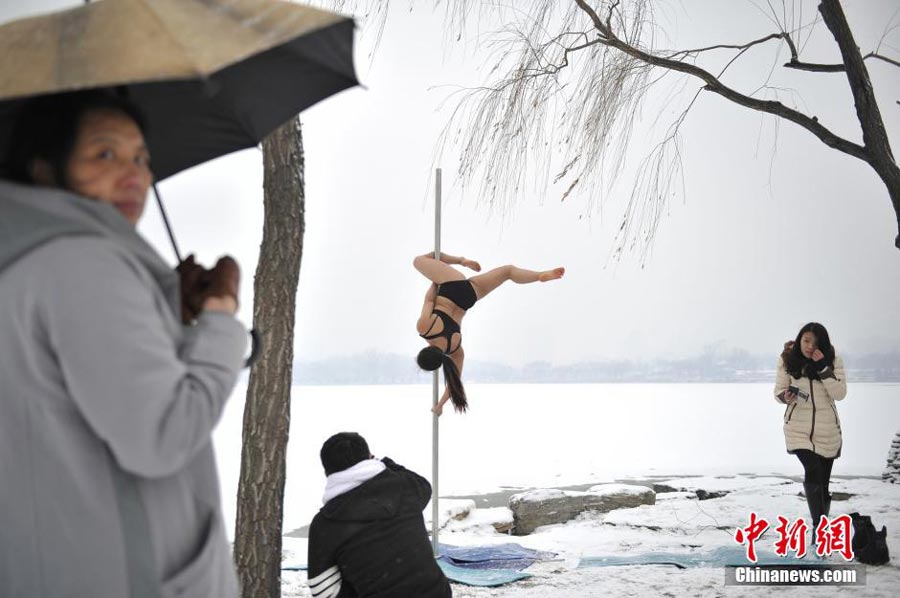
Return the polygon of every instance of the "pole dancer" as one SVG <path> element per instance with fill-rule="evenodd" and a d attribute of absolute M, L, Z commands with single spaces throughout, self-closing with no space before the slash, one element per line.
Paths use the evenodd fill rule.
<path fill-rule="evenodd" d="M 434 553 L 438 557 L 438 460 L 439 432 L 438 419 L 446 402 L 451 399 L 457 412 L 466 412 L 468 404 L 461 378 L 465 354 L 462 348 L 461 323 L 467 311 L 477 302 L 508 281 L 523 284 L 555 280 L 564 277 L 565 268 L 559 267 L 543 271 L 528 270 L 512 265 L 505 265 L 468 279 L 451 265 L 458 265 L 480 273 L 481 265 L 476 261 L 440 252 L 441 190 L 441 169 L 437 169 L 435 175 L 435 251 L 415 257 L 413 264 L 415 268 L 432 282 L 425 296 L 417 327 L 418 334 L 429 343 L 417 356 L 417 363 L 424 370 L 433 372 L 433 464 L 432 537 Z M 445 390 L 439 400 L 439 380 L 437 370 L 442 367 L 445 378 Z"/>
<path fill-rule="evenodd" d="M 440 252 L 439 247 L 439 221 L 436 226 L 436 250 L 416 257 L 413 264 L 420 273 L 431 281 L 416 325 L 418 334 L 428 342 L 428 346 L 422 349 L 416 358 L 419 367 L 427 371 L 435 371 L 435 399 L 437 394 L 437 370 L 442 367 L 445 378 L 445 389 L 440 400 L 433 405 L 432 410 L 435 416 L 441 416 L 446 401 L 451 400 L 457 412 L 466 412 L 468 404 L 461 378 L 465 355 L 462 345 L 461 322 L 467 312 L 478 301 L 485 297 L 507 281 L 523 284 L 561 279 L 565 273 L 563 266 L 541 271 L 528 270 L 512 265 L 505 265 L 469 278 L 451 266 L 458 265 L 480 273 L 482 267 L 477 261 Z M 440 202 L 440 190 L 438 185 L 437 194 L 436 218 L 439 218 Z M 440 169 L 436 178 L 440 186 Z"/>
<path fill-rule="evenodd" d="M 512 265 L 505 265 L 468 279 L 450 265 L 459 265 L 480 273 L 481 267 L 478 262 L 462 257 L 442 253 L 437 260 L 430 254 L 418 255 L 414 260 L 415 268 L 432 282 L 426 294 L 417 324 L 417 331 L 429 344 L 418 353 L 417 362 L 422 370 L 435 371 L 443 366 L 446 386 L 441 399 L 432 409 L 435 415 L 441 415 L 445 403 L 451 399 L 457 412 L 466 412 L 468 404 L 461 378 L 465 354 L 462 346 L 461 323 L 466 313 L 476 303 L 507 281 L 523 284 L 552 281 L 561 278 L 565 272 L 563 266 L 543 271 L 528 270 Z"/>

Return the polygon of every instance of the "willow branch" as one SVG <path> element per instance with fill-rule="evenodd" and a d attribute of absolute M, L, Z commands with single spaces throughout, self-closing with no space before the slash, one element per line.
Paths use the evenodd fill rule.
<path fill-rule="evenodd" d="M 720 44 L 702 48 L 687 50 L 683 50 L 667 55 L 666 58 L 673 59 L 679 56 L 686 56 L 690 55 L 718 49 L 727 49 L 746 50 L 753 46 L 767 42 L 774 39 L 783 39 L 786 34 L 782 33 L 774 33 L 762 38 L 740 45 Z"/>

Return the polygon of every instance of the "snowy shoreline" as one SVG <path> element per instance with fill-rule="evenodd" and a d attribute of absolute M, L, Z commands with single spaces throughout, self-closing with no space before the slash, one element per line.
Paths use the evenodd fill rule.
<path fill-rule="evenodd" d="M 534 485 L 525 487 L 507 487 L 497 491 L 480 493 L 440 496 L 441 501 L 457 502 L 462 501 L 473 501 L 478 509 L 485 509 L 507 507 L 511 496 L 525 491 L 537 489 Z M 664 485 L 663 482 L 675 479 L 708 478 L 700 474 L 687 475 L 683 474 L 669 475 L 643 476 L 636 478 L 612 479 L 610 483 L 652 487 Z M 743 474 L 739 473 L 733 476 L 715 476 L 715 478 L 725 480 L 738 477 L 751 479 L 760 478 L 780 477 L 801 484 L 803 475 L 761 474 Z M 552 486 L 554 489 L 566 491 L 585 491 L 592 487 L 597 486 L 598 482 L 588 482 L 579 484 Z M 863 475 L 838 475 L 833 477 L 833 481 L 840 480 L 854 480 L 863 479 L 876 481 L 881 480 L 881 476 Z M 294 538 L 307 538 L 308 524 L 297 528 L 286 531 L 283 536 Z M 710 491 L 704 487 L 698 489 Z"/>
<path fill-rule="evenodd" d="M 680 597 L 695 596 L 759 596 L 767 590 L 748 586 L 725 586 L 724 567 L 699 567 L 684 569 L 655 565 L 578 568 L 577 564 L 585 557 L 644 554 L 649 552 L 704 553 L 722 547 L 736 547 L 733 530 L 747 525 L 751 510 L 773 522 L 781 515 L 791 520 L 808 516 L 801 484 L 792 476 L 724 476 L 653 477 L 653 482 L 661 486 L 688 490 L 684 492 L 660 492 L 656 504 L 601 513 L 586 513 L 564 524 L 545 526 L 526 536 L 511 536 L 495 532 L 488 517 L 478 517 L 478 511 L 493 512 L 497 507 L 479 507 L 462 521 L 453 521 L 442 529 L 440 539 L 443 543 L 466 546 L 515 542 L 529 548 L 557 553 L 556 560 L 537 563 L 527 570 L 533 577 L 499 588 L 478 588 L 453 584 L 454 596 L 469 598 L 521 596 L 531 598 L 676 595 Z M 900 530 L 900 486 L 865 476 L 835 476 L 831 487 L 835 497 L 832 516 L 855 511 L 870 515 L 878 528 L 886 524 L 893 562 L 881 567 L 868 567 L 865 587 L 828 588 L 823 591 L 876 598 L 892 597 L 900 580 L 900 542 L 894 530 Z M 282 593 L 287 597 L 309 597 L 303 572 L 284 571 Z M 305 562 L 306 539 L 285 537 L 284 561 Z M 776 590 L 790 596 L 822 596 L 823 587 L 783 587 Z M 757 543 L 758 550 L 772 552 L 773 530 Z M 698 500 L 697 490 L 724 493 L 720 497 Z M 632 484 L 647 478 L 621 480 Z"/>
<path fill-rule="evenodd" d="M 439 489 L 442 510 L 453 500 L 472 500 L 476 508 L 462 521 L 454 521 L 441 534 L 441 542 L 460 546 L 513 542 L 538 550 L 556 552 L 561 560 L 533 565 L 531 578 L 502 588 L 488 589 L 454 585 L 454 595 L 463 598 L 622 596 L 766 596 L 760 588 L 725 586 L 723 567 L 674 570 L 662 566 L 573 568 L 581 557 L 655 552 L 700 552 L 734 545 L 733 530 L 747 525 L 751 510 L 774 522 L 779 514 L 791 519 L 807 515 L 797 458 L 785 452 L 782 428 L 783 407 L 774 402 L 771 384 L 469 385 L 472 409 L 464 417 L 448 412 L 440 420 L 441 455 Z M 293 387 L 291 429 L 288 447 L 284 523 L 284 560 L 306 562 L 306 538 L 292 536 L 319 510 L 325 480 L 318 454 L 322 442 L 333 433 L 350 430 L 363 434 L 376 456 L 388 456 L 431 480 L 431 388 L 417 386 Z M 871 515 L 877 526 L 886 525 L 891 552 L 899 562 L 900 486 L 880 481 L 900 417 L 895 385 L 857 383 L 839 407 L 846 449 L 834 467 L 832 492 L 854 496 L 834 502 L 834 509 Z M 508 494 L 530 488 L 577 489 L 614 482 L 662 484 L 692 491 L 659 493 L 655 504 L 601 514 L 592 513 L 518 537 L 498 533 L 491 523 L 507 515 Z M 238 387 L 215 434 L 227 526 L 234 523 L 245 387 Z M 870 569 L 866 587 L 824 590 L 876 598 L 895 596 L 900 578 L 896 565 Z M 284 571 L 283 596 L 309 597 L 305 573 Z M 822 588 L 777 588 L 791 596 L 822 596 Z M 708 500 L 697 500 L 697 489 L 728 494 Z"/>
<path fill-rule="evenodd" d="M 473 408 L 464 417 L 448 411 L 440 421 L 440 454 L 439 493 L 443 496 L 467 496 L 493 493 L 508 488 L 553 487 L 606 483 L 623 479 L 654 478 L 665 474 L 721 476 L 740 474 L 791 476 L 803 472 L 796 458 L 786 453 L 782 429 L 783 408 L 774 401 L 770 384 L 696 385 L 472 385 L 468 389 Z M 333 433 L 350 430 L 364 435 L 375 456 L 386 456 L 432 480 L 431 389 L 418 386 L 341 387 L 294 386 L 292 393 L 291 430 L 288 447 L 284 529 L 290 531 L 306 525 L 321 505 L 321 494 L 325 481 L 318 455 L 321 443 Z M 900 420 L 900 403 L 896 399 L 896 385 L 854 384 L 851 393 L 839 406 L 846 450 L 835 466 L 833 476 L 881 476 Z M 214 435 L 226 521 L 231 535 L 236 512 L 245 388 L 237 388 Z"/>

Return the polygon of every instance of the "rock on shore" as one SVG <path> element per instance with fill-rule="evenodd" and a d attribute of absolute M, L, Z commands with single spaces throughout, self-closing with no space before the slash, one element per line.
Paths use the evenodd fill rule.
<path fill-rule="evenodd" d="M 510 499 L 509 505 L 514 518 L 513 531 L 514 535 L 526 535 L 533 532 L 538 526 L 563 523 L 575 518 L 579 514 L 586 511 L 607 512 L 618 509 L 655 504 L 656 494 L 651 488 L 625 484 L 603 484 L 589 488 L 587 491 L 567 491 L 555 489 L 543 489 L 533 490 L 513 495 Z"/>

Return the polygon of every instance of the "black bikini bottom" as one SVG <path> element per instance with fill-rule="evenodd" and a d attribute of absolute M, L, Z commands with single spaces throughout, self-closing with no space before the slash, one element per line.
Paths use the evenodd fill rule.
<path fill-rule="evenodd" d="M 475 289 L 469 280 L 455 280 L 440 284 L 437 291 L 437 296 L 444 297 L 448 299 L 464 310 L 468 310 L 476 303 L 477 299 Z"/>

